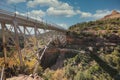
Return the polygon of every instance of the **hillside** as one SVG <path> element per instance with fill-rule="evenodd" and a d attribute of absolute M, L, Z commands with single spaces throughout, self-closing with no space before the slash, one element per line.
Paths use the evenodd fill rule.
<path fill-rule="evenodd" d="M 120 13 L 114 10 L 113 10 L 111 14 L 109 15 L 107 15 L 101 19 L 94 21 L 79 23 L 78 23 L 74 25 L 69 28 L 69 31 L 73 32 L 82 33 L 80 32 L 94 33 L 94 34 L 98 33 L 102 34 L 106 34 L 107 32 L 120 33 L 119 29 L 120 31 Z"/>
<path fill-rule="evenodd" d="M 69 31 L 74 32 L 80 34 L 81 33 L 85 33 L 83 32 L 88 33 L 101 34 L 105 34 L 110 32 L 113 33 L 119 34 L 120 32 L 120 18 L 115 18 L 113 19 L 102 20 L 92 21 L 88 22 L 78 23 L 74 25 L 69 28 Z"/>
<path fill-rule="evenodd" d="M 113 11 L 112 14 L 99 20 L 93 21 L 88 22 L 80 23 L 74 25 L 69 28 L 69 35 L 73 36 L 70 38 L 73 38 L 72 40 L 69 40 L 69 43 L 71 43 L 71 48 L 75 48 L 79 50 L 84 52 L 85 54 L 80 53 L 75 57 L 71 59 L 68 59 L 66 63 L 67 63 L 67 66 L 69 66 L 70 70 L 73 70 L 74 75 L 70 74 L 74 77 L 68 78 L 71 79 L 71 78 L 74 80 L 111 80 L 119 80 L 120 78 L 120 19 L 117 12 Z M 75 43 L 72 42 L 76 42 L 74 41 L 78 42 L 76 44 L 77 45 L 79 46 L 75 47 Z M 72 37 L 77 37 L 78 40 L 79 38 L 79 41 L 75 41 L 77 40 L 74 38 Z"/>
<path fill-rule="evenodd" d="M 120 31 L 120 18 L 116 17 L 118 18 L 115 18 L 103 20 L 92 21 L 83 23 L 79 23 L 70 27 L 68 32 L 66 34 L 66 44 L 63 48 L 64 50 L 62 51 L 61 51 L 58 49 L 52 49 L 49 51 L 58 52 L 53 54 L 52 52 L 47 51 L 46 58 L 45 55 L 43 60 L 48 61 L 43 63 L 42 65 L 49 64 L 45 67 L 48 69 L 44 69 L 44 72 L 41 72 L 41 76 L 46 80 L 106 80 L 119 80 L 120 78 L 120 36 L 119 37 Z M 65 52 L 65 48 L 66 49 L 70 49 L 74 50 L 72 51 Z M 47 68 L 48 65 L 51 65 L 51 68 L 50 66 Z"/>

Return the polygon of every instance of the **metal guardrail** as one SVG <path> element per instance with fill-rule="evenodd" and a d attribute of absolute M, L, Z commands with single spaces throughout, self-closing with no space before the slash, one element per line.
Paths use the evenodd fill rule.
<path fill-rule="evenodd" d="M 40 17 L 38 16 L 37 15 L 35 20 L 35 18 L 33 19 L 34 18 L 28 15 L 30 15 L 32 15 L 30 13 L 28 14 L 28 10 L 26 8 L 26 10 L 20 7 L 19 9 L 18 7 L 14 5 L 15 6 L 9 6 L 11 5 L 4 4 L 0 2 L 0 12 L 1 14 L 5 14 L 15 17 L 21 18 L 26 20 L 26 19 L 30 21 L 35 22 L 41 23 L 45 25 L 48 25 L 54 28 L 58 28 L 58 29 L 66 31 L 64 30 L 67 30 L 62 27 L 58 25 L 53 23 L 46 20 L 42 20 L 44 19 L 42 17 L 41 20 L 38 20 L 37 17 Z M 45 21 L 46 21 L 46 22 L 45 23 Z"/>

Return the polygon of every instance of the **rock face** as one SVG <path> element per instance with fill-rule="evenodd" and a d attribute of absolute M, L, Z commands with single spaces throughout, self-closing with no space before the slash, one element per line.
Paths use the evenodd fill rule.
<path fill-rule="evenodd" d="M 111 14 L 107 15 L 103 18 L 101 20 L 111 19 L 116 18 L 120 18 L 120 13 L 115 10 L 113 10 Z"/>
<path fill-rule="evenodd" d="M 74 57 L 76 55 L 76 51 L 72 50 L 71 48 L 69 49 L 70 46 L 69 45 L 74 44 L 74 48 L 77 47 L 77 48 L 79 47 L 75 45 L 81 45 L 83 41 L 77 38 L 72 38 L 74 37 L 67 36 L 66 39 L 66 44 L 65 45 L 68 45 L 66 46 L 63 47 L 64 44 L 60 44 L 62 43 L 58 40 L 54 41 L 54 44 L 52 41 L 51 43 L 47 49 L 46 50 L 41 60 L 41 65 L 43 68 L 44 69 L 48 68 L 49 67 L 52 69 L 57 70 L 55 69 L 62 68 L 63 67 L 64 61 L 67 57 L 65 56 L 69 56 L 69 58 Z"/>
<path fill-rule="evenodd" d="M 112 13 L 112 15 L 120 14 L 120 13 L 115 10 L 113 10 Z"/>

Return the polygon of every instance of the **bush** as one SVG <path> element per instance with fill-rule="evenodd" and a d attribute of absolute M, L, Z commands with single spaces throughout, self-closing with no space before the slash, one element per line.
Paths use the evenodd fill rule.
<path fill-rule="evenodd" d="M 59 69 L 57 71 L 56 70 L 52 76 L 52 79 L 55 80 L 61 80 L 65 79 L 64 76 L 65 72 L 63 71 L 65 70 Z"/>
<path fill-rule="evenodd" d="M 98 65 L 94 65 L 88 69 L 91 74 L 95 74 L 100 72 L 101 70 L 99 66 Z"/>
<path fill-rule="evenodd" d="M 44 73 L 43 76 L 44 80 L 52 80 L 52 76 L 54 73 L 54 71 L 53 71 L 48 68 L 47 68 Z"/>
<path fill-rule="evenodd" d="M 86 73 L 79 71 L 74 78 L 74 80 L 93 80 L 92 75 L 90 73 Z"/>
<path fill-rule="evenodd" d="M 75 68 L 70 65 L 67 65 L 65 68 L 65 76 L 69 79 L 73 79 L 75 74 Z"/>

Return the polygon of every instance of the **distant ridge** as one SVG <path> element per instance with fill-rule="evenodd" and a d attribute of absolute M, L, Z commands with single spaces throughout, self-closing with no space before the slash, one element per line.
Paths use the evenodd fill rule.
<path fill-rule="evenodd" d="M 104 16 L 105 17 L 99 20 L 102 20 L 111 19 L 116 18 L 120 18 L 120 13 L 115 10 L 113 10 L 111 14 Z"/>

